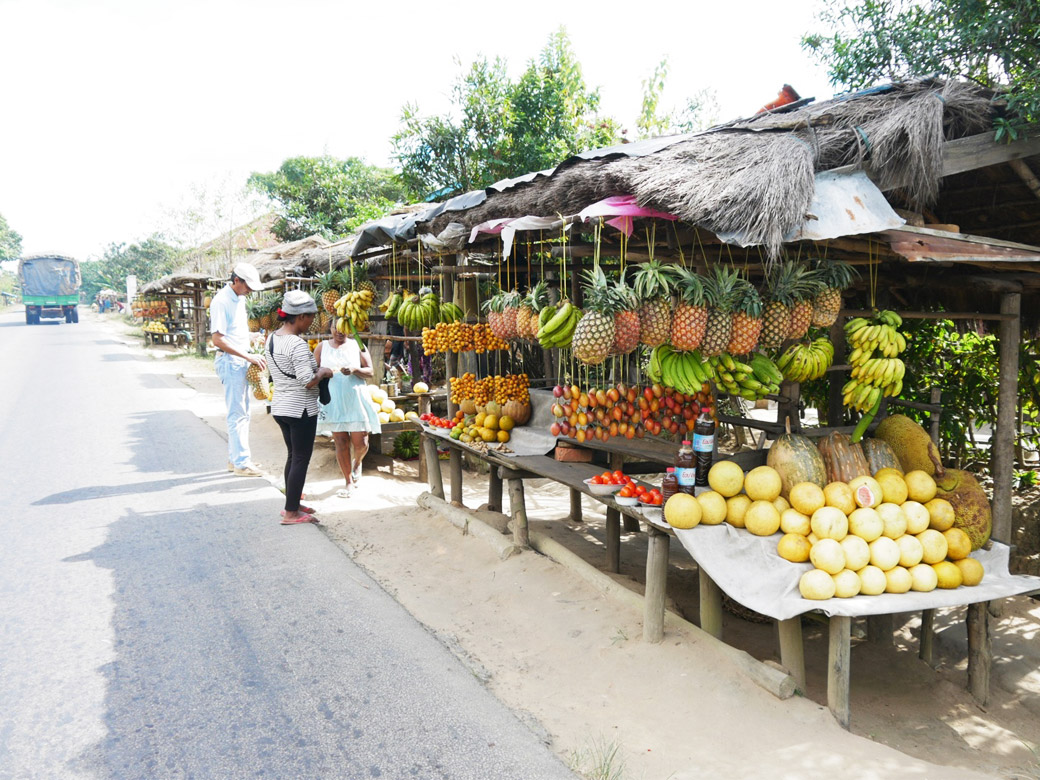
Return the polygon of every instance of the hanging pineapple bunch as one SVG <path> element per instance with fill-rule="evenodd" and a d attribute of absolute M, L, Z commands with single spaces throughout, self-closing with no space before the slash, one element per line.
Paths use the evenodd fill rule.
<path fill-rule="evenodd" d="M 853 266 L 839 261 L 829 261 L 821 259 L 815 262 L 814 269 L 823 288 L 817 295 L 815 299 L 812 320 L 812 325 L 819 327 L 830 327 L 836 321 L 842 305 L 842 292 L 849 287 L 857 274 Z"/>
<path fill-rule="evenodd" d="M 520 338 L 530 341 L 537 341 L 537 335 L 539 328 L 539 316 L 541 312 L 549 303 L 548 284 L 543 280 L 535 284 L 523 299 L 517 313 L 517 333 Z"/>
<path fill-rule="evenodd" d="M 639 307 L 640 341 L 648 347 L 652 348 L 664 343 L 668 339 L 671 322 L 671 287 L 666 267 L 656 260 L 651 260 L 639 267 L 633 278 L 633 288 L 640 303 Z"/>
<path fill-rule="evenodd" d="M 763 324 L 762 315 L 763 308 L 761 298 L 756 288 L 747 279 L 741 279 L 738 285 L 732 321 L 732 333 L 726 351 L 732 355 L 748 355 L 754 350 L 758 343 Z"/>
<path fill-rule="evenodd" d="M 678 303 L 672 317 L 670 331 L 670 342 L 676 351 L 693 351 L 701 345 L 705 335 L 708 317 L 705 295 L 705 286 L 703 278 L 693 271 L 679 266 L 674 266 L 669 270 L 673 281 L 672 288 L 678 296 Z"/>
<path fill-rule="evenodd" d="M 720 355 L 728 347 L 732 334 L 733 311 L 739 296 L 740 277 L 736 270 L 717 264 L 708 275 L 705 287 L 705 293 L 709 306 L 704 339 L 701 345 L 701 353 L 708 357 Z"/>
<path fill-rule="evenodd" d="M 795 302 L 791 309 L 789 326 L 787 335 L 787 339 L 800 339 L 805 337 L 811 324 L 813 316 L 815 299 L 824 287 L 817 274 L 803 264 L 798 263 L 798 281 L 794 288 L 793 294 Z"/>
<path fill-rule="evenodd" d="M 778 349 L 787 338 L 787 334 L 790 328 L 791 309 L 795 302 L 794 295 L 799 283 L 800 276 L 798 268 L 793 262 L 781 262 L 773 265 L 771 272 L 767 272 L 765 283 L 766 287 L 762 294 L 765 304 L 763 310 L 763 323 L 758 345 L 760 349 L 773 350 Z"/>
<path fill-rule="evenodd" d="M 603 271 L 598 266 L 584 273 L 587 285 L 584 291 L 584 314 L 577 323 L 573 334 L 572 347 L 574 356 L 579 360 L 589 365 L 597 365 L 603 362 L 609 354 L 614 343 L 615 331 L 614 315 L 616 304 L 615 297 Z"/>
<path fill-rule="evenodd" d="M 328 326 L 329 315 L 324 310 L 321 300 L 321 295 L 315 292 L 312 296 L 315 302 L 317 308 L 317 312 L 312 322 L 307 331 L 308 334 L 317 334 L 324 333 Z"/>
<path fill-rule="evenodd" d="M 260 328 L 261 305 L 264 299 L 260 298 L 258 299 L 247 299 L 246 303 L 247 321 L 248 328 L 251 333 L 259 332 Z"/>
<path fill-rule="evenodd" d="M 617 280 L 611 289 L 611 293 L 614 299 L 614 336 L 610 354 L 629 354 L 638 346 L 641 332 L 641 323 L 638 311 L 639 307 L 639 301 L 633 289 L 621 280 Z"/>
<path fill-rule="evenodd" d="M 342 297 L 341 284 L 341 274 L 337 271 L 330 271 L 318 278 L 316 289 L 320 296 L 321 308 L 325 310 L 329 316 L 335 314 L 335 304 Z"/>

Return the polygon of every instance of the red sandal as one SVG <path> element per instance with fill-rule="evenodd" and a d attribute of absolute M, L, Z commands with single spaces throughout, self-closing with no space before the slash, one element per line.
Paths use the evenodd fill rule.
<path fill-rule="evenodd" d="M 309 523 L 319 523 L 318 519 L 312 515 L 308 514 L 301 514 L 291 518 L 286 518 L 283 512 L 283 517 L 281 521 L 281 525 L 289 525 Z"/>
<path fill-rule="evenodd" d="M 318 510 L 308 507 L 307 507 L 301 504 L 297 510 L 305 514 L 316 515 Z M 281 510 L 280 514 L 283 518 L 285 515 L 285 510 Z"/>

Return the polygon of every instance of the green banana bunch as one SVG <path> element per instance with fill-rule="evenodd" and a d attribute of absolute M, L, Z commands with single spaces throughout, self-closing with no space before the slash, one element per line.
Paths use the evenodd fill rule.
<path fill-rule="evenodd" d="M 705 382 L 711 382 L 715 377 L 715 372 L 709 360 L 703 357 L 699 351 L 677 352 L 668 342 L 654 348 L 651 352 L 648 368 L 648 376 L 652 382 L 673 388 L 684 394 L 695 394 L 702 391 Z"/>
<path fill-rule="evenodd" d="M 785 380 L 793 382 L 803 382 L 822 378 L 833 363 L 834 351 L 833 344 L 826 338 L 818 338 L 808 344 L 800 342 L 791 345 L 781 356 L 777 362 L 777 366 L 781 371 Z"/>
<path fill-rule="evenodd" d="M 856 317 L 845 325 L 846 339 L 853 349 L 849 356 L 849 361 L 852 366 L 849 380 L 843 388 L 843 404 L 864 413 L 875 408 L 883 397 L 895 397 L 901 393 L 906 364 L 898 357 L 906 348 L 906 337 L 896 329 L 902 325 L 902 319 L 896 312 L 885 310 L 870 318 Z"/>
<path fill-rule="evenodd" d="M 384 303 L 379 306 L 380 310 L 384 312 L 386 318 L 391 318 L 396 317 L 399 308 L 404 299 L 404 298 L 401 292 L 393 292 Z"/>
<path fill-rule="evenodd" d="M 433 327 L 440 319 L 441 306 L 439 298 L 436 293 L 429 291 L 419 295 L 410 297 L 402 302 L 397 309 L 396 316 L 399 323 L 408 330 L 420 332 L 425 327 Z"/>
<path fill-rule="evenodd" d="M 753 353 L 744 361 L 739 360 L 727 353 L 722 353 L 716 357 L 709 359 L 715 369 L 715 384 L 733 395 L 737 395 L 749 401 L 756 401 L 778 392 L 783 376 L 775 364 L 766 356 L 760 353 Z"/>
<path fill-rule="evenodd" d="M 439 310 L 439 322 L 452 323 L 464 320 L 464 312 L 455 304 L 451 302 L 441 302 Z"/>
<path fill-rule="evenodd" d="M 583 313 L 580 309 L 565 299 L 555 308 L 547 305 L 539 314 L 539 328 L 537 334 L 537 338 L 541 346 L 545 349 L 570 347 L 575 329 Z"/>

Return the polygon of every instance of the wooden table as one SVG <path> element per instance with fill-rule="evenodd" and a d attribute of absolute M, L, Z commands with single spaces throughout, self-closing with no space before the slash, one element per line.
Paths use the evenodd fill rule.
<path fill-rule="evenodd" d="M 503 481 L 509 485 L 514 545 L 528 547 L 528 528 L 523 486 L 524 479 L 546 478 L 564 485 L 576 496 L 588 495 L 606 506 L 606 540 L 607 570 L 617 573 L 620 567 L 621 518 L 646 526 L 648 537 L 643 629 L 644 642 L 657 643 L 663 639 L 669 547 L 674 531 L 663 519 L 653 520 L 636 507 L 619 506 L 611 495 L 594 495 L 583 480 L 603 472 L 602 465 L 557 461 L 549 455 L 510 456 L 490 450 L 482 454 L 437 430 L 423 429 L 423 445 L 428 457 L 436 457 L 437 443 L 445 443 L 458 453 L 458 467 L 450 469 L 452 502 L 462 505 L 461 452 L 476 454 L 491 464 L 488 507 L 501 512 Z M 850 722 L 850 661 L 852 617 L 834 616 L 828 618 L 828 652 L 827 705 L 836 719 L 847 730 Z M 987 601 L 968 605 L 967 623 L 969 642 L 968 673 L 970 691 L 982 705 L 987 697 L 991 656 Z M 804 693 L 806 680 L 801 615 L 776 622 L 781 663 Z M 700 628 L 717 639 L 722 639 L 723 613 L 722 590 L 698 564 Z M 675 447 L 662 442 L 642 442 L 635 444 L 627 440 L 612 448 L 611 443 L 584 443 L 590 449 L 605 451 L 612 457 L 647 457 L 646 464 L 655 464 L 654 457 L 668 457 Z M 892 615 L 868 616 L 868 641 L 884 643 L 893 641 Z M 932 621 L 934 610 L 923 611 L 919 657 L 932 664 Z M 765 462 L 765 450 L 741 453 L 731 458 L 747 470 Z M 429 470 L 430 493 L 444 499 L 444 488 L 439 468 Z"/>

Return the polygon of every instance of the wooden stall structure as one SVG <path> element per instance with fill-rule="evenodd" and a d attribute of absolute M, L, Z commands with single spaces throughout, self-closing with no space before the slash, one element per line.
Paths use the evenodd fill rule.
<path fill-rule="evenodd" d="M 194 349 L 200 355 L 206 355 L 206 344 L 209 336 L 208 319 L 209 298 L 214 289 L 215 281 L 205 273 L 186 273 L 168 275 L 139 287 L 139 298 L 145 301 L 160 300 L 163 304 L 156 317 L 143 317 L 163 322 L 167 332 L 155 332 L 146 330 L 145 334 L 150 343 L 172 344 Z"/>
<path fill-rule="evenodd" d="M 552 171 L 526 175 L 365 226 L 344 259 L 380 266 L 406 264 L 411 270 L 394 282 L 438 281 L 442 299 L 468 302 L 481 279 L 494 279 L 502 289 L 527 289 L 541 279 L 551 284 L 553 301 L 564 295 L 581 304 L 580 272 L 596 264 L 610 272 L 655 260 L 706 272 L 719 265 L 731 266 L 766 286 L 778 262 L 786 258 L 843 261 L 859 269 L 860 278 L 845 291 L 841 315 L 829 334 L 835 350 L 827 425 L 814 433 L 849 430 L 855 421 L 841 406 L 842 390 L 850 369 L 842 322 L 874 308 L 896 310 L 903 318 L 936 318 L 999 331 L 1000 357 L 997 423 L 991 444 L 993 538 L 1010 541 L 1019 346 L 1023 330 L 1037 327 L 1040 281 L 1040 127 L 1027 128 L 1013 143 L 995 143 L 990 123 L 1000 107 L 992 93 L 966 83 L 926 80 L 874 89 L 819 103 L 805 101 L 691 135 L 672 136 L 587 152 L 565 160 Z M 764 432 L 759 447 L 789 426 L 799 431 L 800 386 L 787 381 L 774 396 L 778 418 L 765 422 L 740 414 L 718 416 L 723 423 Z M 529 348 L 512 345 L 507 362 L 542 369 L 528 372 L 549 385 L 576 381 L 573 358 L 564 350 L 552 349 L 532 360 Z M 502 480 L 508 478 L 521 514 L 523 473 L 549 476 L 550 468 L 512 468 L 489 455 L 495 473 L 489 505 L 501 504 Z M 989 656 L 986 604 L 969 611 L 974 662 Z M 638 460 L 625 441 L 582 445 L 607 452 L 611 464 Z M 642 375 L 639 361 L 614 361 L 603 382 Z M 462 453 L 451 446 L 452 503 L 461 503 Z M 572 489 L 572 517 L 580 519 L 581 491 L 569 476 L 559 478 Z M 972 693 L 982 703 L 989 689 L 982 673 L 973 676 Z M 462 355 L 446 354 L 448 379 L 460 375 Z M 915 406 L 937 415 L 942 401 L 933 396 Z M 676 445 L 661 441 L 657 464 L 667 463 Z M 608 508 L 608 532 L 627 513 Z M 443 493 L 438 474 L 431 473 L 431 491 Z M 525 524 L 514 507 L 514 530 Z"/>

